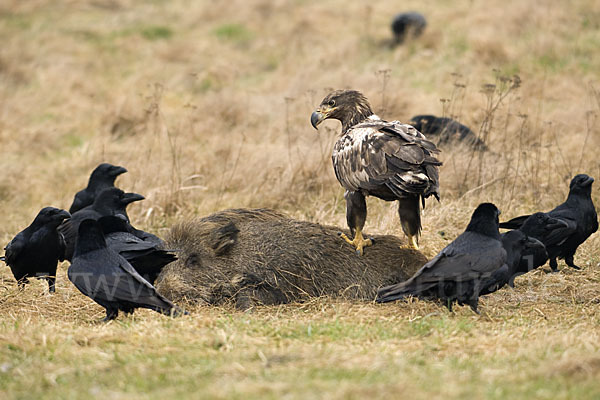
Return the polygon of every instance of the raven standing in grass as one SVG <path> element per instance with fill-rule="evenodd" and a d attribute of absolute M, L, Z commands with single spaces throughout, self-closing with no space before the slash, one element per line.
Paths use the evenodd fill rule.
<path fill-rule="evenodd" d="M 66 245 L 64 259 L 71 260 L 74 250 L 79 225 L 83 220 L 88 219 L 97 220 L 104 216 L 121 214 L 129 221 L 126 211 L 126 207 L 133 202 L 143 200 L 144 196 L 134 193 L 126 193 L 115 187 L 104 189 L 97 197 L 92 205 L 76 212 L 72 214 L 70 219 L 59 226 L 58 230 L 64 237 Z"/>
<path fill-rule="evenodd" d="M 527 236 L 522 232 L 518 230 L 514 230 L 503 234 L 501 237 L 503 247 L 507 253 L 507 260 L 506 265 L 494 272 L 490 278 L 483 284 L 483 288 L 480 293 L 480 296 L 492 293 L 507 285 L 514 287 L 514 278 L 524 273 L 519 271 L 520 264 L 525 253 L 529 253 L 533 252 L 547 256 L 545 246 L 539 240 Z"/>
<path fill-rule="evenodd" d="M 105 189 L 110 187 L 114 187 L 114 183 L 117 177 L 122 174 L 127 172 L 127 169 L 120 166 L 116 166 L 106 163 L 102 163 L 96 167 L 90 176 L 87 187 L 76 194 L 68 212 L 72 214 L 92 204 L 97 196 Z"/>
<path fill-rule="evenodd" d="M 417 115 L 412 117 L 409 123 L 431 140 L 437 138 L 436 145 L 441 146 L 451 143 L 461 142 L 466 144 L 477 150 L 484 151 L 488 149 L 484 142 L 468 127 L 450 118 L 444 117 L 437 117 L 433 115 Z"/>
<path fill-rule="evenodd" d="M 397 14 L 392 21 L 391 27 L 394 37 L 395 44 L 401 44 L 408 38 L 414 38 L 420 36 L 424 30 L 427 24 L 425 17 L 421 14 L 417 12 L 412 11 Z"/>
<path fill-rule="evenodd" d="M 592 234 L 598 230 L 598 220 L 596 210 L 591 197 L 592 185 L 595 179 L 585 174 L 578 174 L 571 180 L 569 192 L 566 201 L 551 211 L 547 213 L 549 217 L 562 221 L 568 226 L 554 229 L 545 237 L 536 237 L 546 245 L 551 268 L 555 273 L 558 269 L 557 258 L 563 258 L 569 267 L 580 270 L 574 263 L 574 256 L 578 247 Z M 519 229 L 530 216 L 524 215 L 500 224 L 501 228 Z"/>
<path fill-rule="evenodd" d="M 363 248 L 372 245 L 372 239 L 364 239 L 362 232 L 367 218 L 366 196 L 374 196 L 387 201 L 398 201 L 398 211 L 402 228 L 408 238 L 409 246 L 418 250 L 418 239 L 421 229 L 420 207 L 425 204 L 425 199 L 432 196 L 439 200 L 439 179 L 438 168 L 442 163 L 435 157 L 439 150 L 411 125 L 403 124 L 398 121 L 386 122 L 374 114 L 368 101 L 360 92 L 353 90 L 336 90 L 327 95 L 311 116 L 311 124 L 316 129 L 321 122 L 327 119 L 338 119 L 342 124 L 341 136 L 335 143 L 332 156 L 333 165 L 336 177 L 345 189 L 347 222 L 354 239 L 342 235 L 343 239 L 353 246 L 358 254 L 363 255 Z"/>
<path fill-rule="evenodd" d="M 140 276 L 127 260 L 108 247 L 98 221 L 88 219 L 81 222 L 78 229 L 78 237 L 72 263 L 68 270 L 68 276 L 72 283 L 85 295 L 89 297 L 106 309 L 106 317 L 104 321 L 115 319 L 120 311 L 130 314 L 137 308 L 147 308 L 168 315 L 177 316 L 185 313 L 167 299 L 158 293 L 150 283 Z"/>
<path fill-rule="evenodd" d="M 50 292 L 55 292 L 55 284 L 57 263 L 64 260 L 63 256 L 65 243 L 63 238 L 57 231 L 57 227 L 66 219 L 70 218 L 70 214 L 66 211 L 52 207 L 45 207 L 38 214 L 30 225 L 14 237 L 5 248 L 5 255 L 3 259 L 10 268 L 20 287 L 28 282 L 28 277 L 45 278 L 48 282 Z"/>
<path fill-rule="evenodd" d="M 404 298 L 408 296 L 417 296 L 425 298 L 440 298 L 451 312 L 454 301 L 460 305 L 467 304 L 478 314 L 478 298 L 485 282 L 498 270 L 507 267 L 507 252 L 503 247 L 498 229 L 498 216 L 500 212 L 494 204 L 484 203 L 479 205 L 473 213 L 466 230 L 447 246 L 435 257 L 427 263 L 409 279 L 401 283 L 381 288 L 378 292 L 377 299 L 379 303 L 388 302 Z"/>
<path fill-rule="evenodd" d="M 161 272 L 163 267 L 171 262 L 175 261 L 178 258 L 171 252 L 164 249 L 164 243 L 157 237 L 151 234 L 135 229 L 121 214 L 102 217 L 98 220 L 106 240 L 108 248 L 118 253 L 126 259 L 135 269 L 138 273 L 146 279 L 149 283 L 153 284 Z M 146 233 L 142 236 L 140 232 Z"/>

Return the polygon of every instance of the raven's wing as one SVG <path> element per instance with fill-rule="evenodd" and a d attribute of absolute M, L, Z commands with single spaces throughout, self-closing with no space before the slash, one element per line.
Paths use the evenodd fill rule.
<path fill-rule="evenodd" d="M 86 219 L 98 220 L 101 216 L 97 211 L 87 207 L 72 214 L 71 218 L 63 221 L 57 228 L 57 232 L 62 236 L 62 240 L 64 243 L 64 259 L 71 261 L 73 255 L 78 234 L 78 229 L 81 222 Z"/>
<path fill-rule="evenodd" d="M 151 244 L 157 248 L 163 249 L 165 245 L 164 241 L 157 236 L 151 233 L 132 227 L 132 229 L 131 233 L 132 233 L 137 237 L 141 239 L 145 242 Z"/>
<path fill-rule="evenodd" d="M 158 277 L 164 266 L 176 260 L 176 255 L 166 250 L 160 249 L 154 242 L 141 239 L 130 233 L 122 232 L 113 232 L 105 237 L 108 247 L 112 250 L 117 252 L 129 262 L 138 273 L 151 283 Z"/>
<path fill-rule="evenodd" d="M 505 229 L 519 229 L 523 224 L 530 216 L 531 215 L 524 215 L 522 216 L 516 217 L 508 221 L 503 222 L 499 224 L 499 227 Z"/>
<path fill-rule="evenodd" d="M 433 195 L 439 198 L 438 167 L 442 164 L 435 156 L 439 151 L 433 143 L 429 141 L 413 127 L 396 121 L 390 122 L 379 120 L 371 120 L 356 125 L 346 134 L 336 142 L 332 157 L 336 177 L 347 190 L 356 191 L 360 189 L 369 190 L 375 190 L 384 185 L 397 197 L 406 197 L 407 194 L 426 196 Z"/>
<path fill-rule="evenodd" d="M 63 255 L 63 259 L 71 261 L 73 255 L 78 234 L 78 228 L 80 221 L 72 218 L 64 221 L 57 227 L 57 231 L 62 242 L 64 250 Z"/>
<path fill-rule="evenodd" d="M 109 248 L 118 253 L 121 253 L 126 251 L 133 252 L 141 252 L 153 249 L 154 247 L 152 243 L 148 243 L 134 235 L 130 233 L 126 232 L 114 232 L 106 235 L 105 237 L 107 245 Z"/>
<path fill-rule="evenodd" d="M 175 307 L 170 301 L 158 293 L 152 285 L 136 272 L 134 268 L 122 257 L 107 249 L 103 249 L 89 253 L 84 257 L 78 257 L 74 259 L 72 264 L 68 271 L 68 277 L 81 292 L 101 304 L 113 302 L 124 302 L 139 307 L 149 308 L 167 314 Z"/>
<path fill-rule="evenodd" d="M 90 200 L 91 200 L 87 192 L 83 189 L 75 194 L 73 201 L 69 209 L 69 213 L 73 214 L 74 213 L 78 211 L 91 204 Z"/>
<path fill-rule="evenodd" d="M 507 284 L 510 284 L 510 275 L 509 266 L 505 264 L 500 268 L 493 273 L 491 277 L 482 284 L 482 288 L 479 294 L 484 295 L 490 294 L 497 291 L 503 287 Z"/>
<path fill-rule="evenodd" d="M 556 219 L 558 219 L 566 224 L 565 226 L 555 228 L 549 230 L 544 233 L 543 238 L 539 238 L 544 244 L 546 246 L 556 246 L 560 245 L 569 238 L 572 234 L 576 232 L 577 228 L 577 223 L 575 220 L 568 218 L 561 218 L 557 216 Z"/>
<path fill-rule="evenodd" d="M 8 243 L 4 249 L 5 253 L 4 260 L 7 265 L 12 265 L 16 260 L 24 249 L 26 245 L 26 240 L 20 232 Z"/>
<path fill-rule="evenodd" d="M 464 232 L 455 240 L 405 282 L 385 287 L 379 290 L 377 301 L 382 302 L 391 301 L 409 295 L 418 295 L 424 291 L 444 281 L 453 281 L 458 282 L 489 277 L 500 268 L 506 265 L 507 254 L 499 240 L 472 232 Z"/>

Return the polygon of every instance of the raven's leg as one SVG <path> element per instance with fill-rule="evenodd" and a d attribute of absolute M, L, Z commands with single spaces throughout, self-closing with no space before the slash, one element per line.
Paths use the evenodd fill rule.
<path fill-rule="evenodd" d="M 55 293 L 55 285 L 56 277 L 54 276 L 47 276 L 46 279 L 48 283 L 49 287 L 49 292 L 51 293 Z"/>
<path fill-rule="evenodd" d="M 364 195 L 359 192 L 354 192 L 346 191 L 345 196 L 347 208 L 346 212 L 347 222 L 353 236 L 352 240 L 342 233 L 340 235 L 345 241 L 355 247 L 357 254 L 363 255 L 363 248 L 366 247 L 371 246 L 373 243 L 372 239 L 364 239 L 362 233 L 363 228 L 366 220 L 367 214 L 366 201 Z"/>
<path fill-rule="evenodd" d="M 549 262 L 549 264 L 551 268 L 552 272 L 558 272 L 558 266 L 557 259 L 555 258 L 551 258 Z"/>
<path fill-rule="evenodd" d="M 574 264 L 574 260 L 573 256 L 575 255 L 571 255 L 566 257 L 565 258 L 565 262 L 567 265 L 568 266 L 577 270 L 581 270 L 581 267 L 578 266 Z"/>
<path fill-rule="evenodd" d="M 123 311 L 126 313 L 124 314 L 130 315 L 134 313 L 135 308 L 133 307 L 125 307 L 127 308 L 123 308 Z"/>
<path fill-rule="evenodd" d="M 398 211 L 402 228 L 408 239 L 408 248 L 419 249 L 418 242 L 419 236 L 421 229 L 420 206 L 419 201 L 421 196 L 410 196 L 399 200 L 399 204 Z"/>
<path fill-rule="evenodd" d="M 25 276 L 18 279 L 17 278 L 17 282 L 19 290 L 23 290 L 25 289 L 25 285 L 29 283 L 29 281 L 27 277 Z"/>
<path fill-rule="evenodd" d="M 470 307 L 476 314 L 480 315 L 480 313 L 478 310 L 478 296 L 474 296 L 476 297 L 471 298 L 467 303 Z"/>
<path fill-rule="evenodd" d="M 116 319 L 118 315 L 118 309 L 116 308 L 110 307 L 106 307 L 106 317 L 101 321 L 103 322 L 107 322 Z"/>

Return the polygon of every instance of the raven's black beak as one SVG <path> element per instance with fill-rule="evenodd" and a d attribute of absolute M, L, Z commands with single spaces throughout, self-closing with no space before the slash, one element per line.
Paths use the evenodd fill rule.
<path fill-rule="evenodd" d="M 546 229 L 551 230 L 562 228 L 567 228 L 568 226 L 567 222 L 563 221 L 563 220 L 555 218 L 549 218 L 546 224 L 545 225 Z"/>
<path fill-rule="evenodd" d="M 319 110 L 317 110 L 312 113 L 311 118 L 311 124 L 315 129 L 319 129 L 317 127 L 323 120 L 327 118 L 327 115 L 323 113 Z"/>
<path fill-rule="evenodd" d="M 527 237 L 527 241 L 525 245 L 526 250 L 527 249 L 532 249 L 537 251 L 539 250 L 543 250 L 546 257 L 548 256 L 546 249 L 543 243 L 536 239 L 532 237 Z"/>
<path fill-rule="evenodd" d="M 586 187 L 592 185 L 593 181 L 594 183 L 594 178 L 590 177 L 588 177 L 588 178 L 585 182 L 581 183 L 583 184 L 581 185 Z"/>
<path fill-rule="evenodd" d="M 71 218 L 71 214 L 67 211 L 66 210 L 62 210 L 56 215 L 63 218 L 61 219 L 67 219 Z"/>
<path fill-rule="evenodd" d="M 540 241 L 532 237 L 527 237 L 527 241 L 525 247 L 530 249 L 533 248 L 545 248 L 544 244 Z"/>
<path fill-rule="evenodd" d="M 111 173 L 112 176 L 118 176 L 124 173 L 125 173 L 129 171 L 125 168 L 120 166 L 116 166 L 112 168 L 110 173 Z"/>
<path fill-rule="evenodd" d="M 140 201 L 145 199 L 145 197 L 139 194 L 135 193 L 126 193 L 122 196 L 121 200 L 123 204 L 129 204 L 133 202 Z"/>

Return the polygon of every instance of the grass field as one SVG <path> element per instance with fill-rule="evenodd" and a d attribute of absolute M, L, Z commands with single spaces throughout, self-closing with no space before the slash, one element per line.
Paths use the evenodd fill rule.
<path fill-rule="evenodd" d="M 30 222 L 42 206 L 69 207 L 73 194 L 84 186 L 91 170 L 101 161 L 125 166 L 130 171 L 116 181 L 121 188 L 146 195 L 147 200 L 132 205 L 129 214 L 137 227 L 165 236 L 172 223 L 230 207 L 271 207 L 303 220 L 345 226 L 343 192 L 333 173 L 329 156 L 340 123 L 326 121 L 316 133 L 309 124 L 310 114 L 331 88 L 355 88 L 365 93 L 381 118 L 408 121 L 412 115 L 429 113 L 453 116 L 480 133 L 493 151 L 480 155 L 460 147 L 443 149 L 441 175 L 442 202 L 429 201 L 423 216 L 422 252 L 431 257 L 463 230 L 474 207 L 483 200 L 495 202 L 507 218 L 537 210 L 548 210 L 565 198 L 570 178 L 580 172 L 599 178 L 598 146 L 600 142 L 600 2 L 590 0 L 558 1 L 482 0 L 374 2 L 266 0 L 251 1 L 7 0 L 0 3 L 0 114 L 0 205 L 4 211 L 0 239 L 3 245 Z M 49 296 L 43 282 L 34 282 L 20 293 L 7 267 L 0 269 L 0 398 L 36 398 L 368 398 L 497 398 L 600 399 L 600 241 L 595 234 L 580 248 L 575 260 L 584 271 L 565 270 L 553 275 L 540 270 L 517 279 L 517 287 L 481 299 L 481 317 L 460 306 L 453 315 L 437 305 L 420 301 L 385 305 L 320 298 L 309 303 L 253 309 L 244 313 L 225 308 L 190 307 L 191 316 L 173 320 L 145 310 L 102 326 L 103 309 L 78 292 L 66 278 L 67 263 L 60 266 L 56 294 Z M 413 9 L 423 12 L 430 23 L 422 38 L 398 48 L 389 47 L 389 23 L 396 12 Z M 394 205 L 370 198 L 366 232 L 402 235 Z M 600 202 L 597 187 L 591 196 Z"/>

